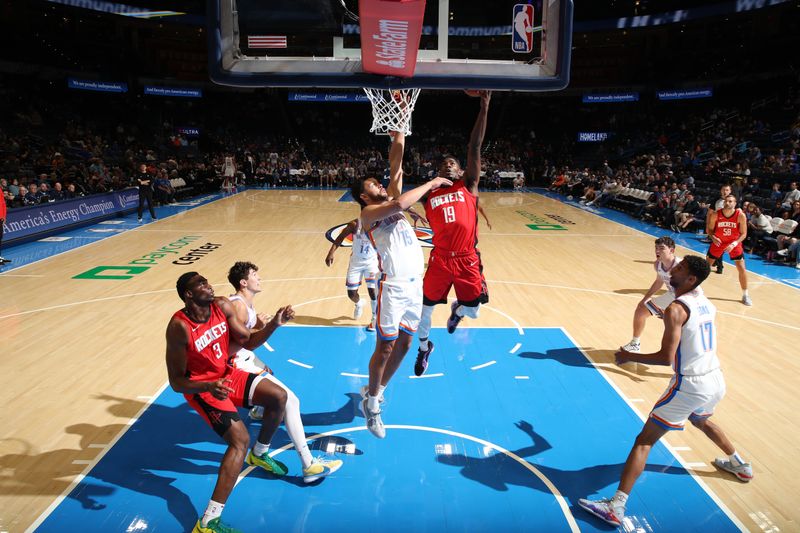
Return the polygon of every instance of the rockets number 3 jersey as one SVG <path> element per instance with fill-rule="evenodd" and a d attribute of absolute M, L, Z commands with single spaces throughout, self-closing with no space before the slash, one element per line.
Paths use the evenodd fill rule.
<path fill-rule="evenodd" d="M 477 198 L 467 189 L 463 180 L 458 180 L 450 187 L 437 189 L 428 195 L 425 205 L 426 216 L 433 231 L 432 241 L 435 249 L 453 252 L 467 252 L 473 250 L 477 244 Z"/>
<path fill-rule="evenodd" d="M 211 306 L 211 315 L 205 323 L 194 323 L 181 309 L 173 315 L 186 324 L 189 336 L 186 348 L 187 352 L 187 376 L 194 381 L 210 381 L 218 379 L 224 376 L 228 370 L 229 334 L 227 318 L 217 304 L 212 301 Z"/>

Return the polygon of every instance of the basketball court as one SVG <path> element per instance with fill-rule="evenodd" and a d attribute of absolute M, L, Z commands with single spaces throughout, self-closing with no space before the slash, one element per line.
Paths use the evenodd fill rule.
<path fill-rule="evenodd" d="M 289 302 L 298 310 L 295 323 L 278 331 L 258 353 L 301 398 L 301 410 L 315 453 L 329 453 L 345 460 L 342 469 L 318 484 L 305 486 L 297 476 L 300 464 L 281 429 L 273 444 L 291 472 L 282 480 L 246 468 L 226 508 L 227 522 L 245 530 L 362 530 L 380 523 L 385 529 L 476 530 L 485 528 L 594 531 L 607 528 L 575 506 L 578 497 L 605 495 L 615 487 L 629 447 L 647 413 L 666 385 L 670 370 L 657 367 L 619 368 L 612 364 L 614 350 L 628 339 L 633 307 L 652 280 L 652 236 L 537 193 L 486 193 L 481 196 L 494 230 L 479 229 L 492 300 L 477 320 L 467 322 L 452 335 L 436 328 L 432 337 L 437 344 L 426 378 L 412 379 L 413 358 L 407 359 L 387 393 L 384 418 L 389 434 L 381 442 L 367 433 L 357 403 L 375 336 L 353 321 L 344 288 L 347 250 L 340 250 L 332 268 L 324 266 L 327 230 L 353 217 L 356 208 L 341 191 L 251 190 L 189 206 L 161 208 L 159 222 L 138 226 L 132 216 L 78 231 L 115 228 L 113 235 L 59 254 L 65 242 L 37 242 L 10 249 L 22 259 L 38 246 L 56 254 L 0 274 L 3 351 L 2 374 L 13 377 L 3 393 L 6 432 L 2 442 L 3 529 L 55 531 L 73 523 L 88 531 L 188 530 L 213 487 L 223 444 L 166 384 L 163 333 L 170 315 L 182 305 L 174 291 L 175 278 L 192 268 L 209 277 L 218 294 L 228 294 L 226 271 L 235 260 L 255 261 L 267 283 L 256 305 L 267 312 Z M 683 529 L 690 523 L 711 530 L 755 529 L 768 522 L 780 530 L 791 530 L 797 519 L 792 488 L 799 473 L 792 460 L 796 421 L 791 390 L 796 361 L 788 348 L 798 341 L 796 289 L 765 277 L 752 276 L 754 308 L 741 306 L 733 268 L 706 281 L 705 289 L 719 309 L 720 350 L 729 390 L 715 418 L 754 465 L 757 479 L 746 485 L 710 466 L 717 452 L 702 434 L 691 429 L 670 434 L 654 451 L 629 505 L 631 526 L 656 531 Z M 124 267 L 164 246 L 184 243 L 184 251 L 211 243 L 218 246 L 189 267 L 163 260 L 126 279 L 92 279 L 81 275 L 100 266 Z M 657 349 L 662 326 L 652 319 L 643 336 L 644 350 Z M 434 325 L 444 325 L 444 309 L 434 315 Z M 126 277 L 121 269 L 98 273 Z M 253 436 L 259 424 L 248 422 Z"/>
<path fill-rule="evenodd" d="M 344 190 L 249 189 L 230 195 L 214 194 L 158 210 L 159 221 L 138 225 L 133 214 L 7 250 L 14 266 L 0 269 L 0 320 L 3 432 L 0 442 L 0 531 L 190 531 L 212 492 L 224 444 L 167 384 L 164 332 L 169 319 L 182 305 L 174 289 L 177 277 L 194 269 L 210 279 L 218 295 L 231 294 L 225 275 L 235 260 L 257 263 L 264 287 L 255 304 L 264 313 L 292 303 L 298 316 L 280 330 L 256 352 L 297 395 L 313 452 L 343 459 L 344 467 L 319 483 L 304 485 L 299 462 L 282 428 L 271 447 L 290 470 L 282 479 L 245 467 L 225 509 L 225 522 L 244 531 L 411 531 L 606 531 L 610 528 L 578 508 L 577 499 L 613 495 L 631 444 L 671 376 L 670 368 L 614 364 L 614 352 L 629 339 L 634 308 L 652 282 L 655 229 L 604 209 L 590 209 L 540 191 L 481 193 L 481 203 L 493 223 L 491 232 L 481 220 L 479 244 L 491 297 L 477 320 L 465 320 L 451 336 L 443 328 L 449 310 L 437 307 L 431 339 L 437 344 L 425 376 L 413 377 L 413 350 L 387 390 L 383 416 L 388 431 L 385 441 L 369 435 L 358 406 L 376 336 L 353 318 L 344 283 L 348 251 L 340 250 L 332 267 L 324 265 L 331 230 L 355 218 L 358 209 Z M 361 32 L 375 24 L 375 47 L 359 47 L 358 23 L 293 32 L 277 24 L 252 1 L 209 2 L 209 71 L 214 82 L 235 86 L 371 88 L 375 132 L 410 128 L 416 90 L 479 89 L 545 91 L 562 89 L 569 81 L 572 3 L 553 0 L 483 12 L 487 24 L 507 24 L 501 39 L 476 39 L 472 55 L 455 54 L 449 24 L 477 15 L 466 6 L 437 1 L 408 3 L 403 25 L 388 24 L 361 2 Z M 718 308 L 719 349 L 729 391 L 715 417 L 754 468 L 755 480 L 746 485 L 711 465 L 720 452 L 696 429 L 670 433 L 654 449 L 629 502 L 624 531 L 797 531 L 798 427 L 796 392 L 800 272 L 763 266 L 748 256 L 753 307 L 742 306 L 734 268 L 708 278 L 703 289 Z M 642 339 L 644 353 L 657 350 L 663 326 L 651 318 Z M 698 236 L 681 234 L 677 254 L 705 253 Z M 429 245 L 430 233 L 420 230 L 417 237 Z M 252 439 L 260 425 L 247 419 Z"/>

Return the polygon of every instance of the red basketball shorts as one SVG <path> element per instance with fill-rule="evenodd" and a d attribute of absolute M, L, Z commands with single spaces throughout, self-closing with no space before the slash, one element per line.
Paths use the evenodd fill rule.
<path fill-rule="evenodd" d="M 488 293 L 479 252 L 475 250 L 461 254 L 456 254 L 448 252 L 437 252 L 435 248 L 430 256 L 423 283 L 423 299 L 425 305 L 434 305 L 440 303 L 446 303 L 448 294 L 453 286 L 458 301 L 463 305 L 471 307 L 488 302 Z"/>

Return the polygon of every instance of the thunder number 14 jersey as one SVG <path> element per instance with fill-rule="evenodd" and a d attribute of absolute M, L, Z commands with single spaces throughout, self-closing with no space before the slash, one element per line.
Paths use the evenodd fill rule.
<path fill-rule="evenodd" d="M 477 244 L 477 204 L 478 198 L 467 189 L 463 180 L 458 180 L 450 187 L 437 189 L 428 195 L 425 205 L 426 216 L 433 231 L 433 236 L 432 240 L 435 250 L 454 252 L 467 252 L 473 250 Z"/>

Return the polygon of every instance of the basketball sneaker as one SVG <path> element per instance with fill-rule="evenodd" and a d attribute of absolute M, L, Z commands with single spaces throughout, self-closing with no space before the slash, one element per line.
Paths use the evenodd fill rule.
<path fill-rule="evenodd" d="M 246 463 L 252 466 L 256 466 L 260 467 L 276 476 L 283 476 L 289 471 L 285 464 L 275 460 L 266 453 L 256 457 L 251 448 L 246 458 Z"/>
<path fill-rule="evenodd" d="M 622 349 L 628 352 L 635 353 L 639 353 L 640 351 L 640 343 L 638 342 L 630 341 L 630 342 L 622 347 Z"/>
<path fill-rule="evenodd" d="M 422 376 L 425 372 L 428 366 L 428 358 L 432 353 L 434 349 L 434 344 L 430 341 L 428 341 L 428 349 L 426 350 L 419 348 L 414 368 L 415 376 Z"/>
<path fill-rule="evenodd" d="M 363 300 L 359 300 L 359 301 L 355 303 L 353 315 L 353 319 L 356 320 L 358 319 L 362 316 L 365 303 Z"/>
<path fill-rule="evenodd" d="M 361 410 L 366 420 L 366 424 L 367 428 L 375 437 L 383 439 L 386 434 L 384 425 L 381 418 L 381 411 L 374 412 L 369 410 L 367 399 L 363 399 L 361 403 Z"/>
<path fill-rule="evenodd" d="M 335 472 L 342 466 L 343 462 L 340 460 L 327 460 L 320 457 L 314 457 L 309 467 L 303 469 L 303 479 L 305 483 L 311 483 Z"/>
<path fill-rule="evenodd" d="M 222 522 L 220 516 L 214 519 L 209 521 L 205 527 L 201 526 L 201 521 L 199 518 L 191 533 L 243 533 L 239 530 L 228 526 Z"/>
<path fill-rule="evenodd" d="M 722 274 L 723 272 L 723 262 L 721 261 L 717 261 L 716 266 L 716 274 Z"/>
<path fill-rule="evenodd" d="M 374 316 L 366 328 L 367 332 L 368 331 L 374 332 L 376 328 L 375 326 L 376 322 Z"/>
<path fill-rule="evenodd" d="M 13 262 L 9 259 L 5 259 L 7 258 L 0 257 L 0 264 L 3 264 Z"/>
<path fill-rule="evenodd" d="M 579 506 L 591 514 L 599 518 L 612 526 L 620 526 L 621 522 L 624 517 L 624 507 L 620 506 L 614 506 L 611 499 L 592 500 L 584 499 L 578 499 Z"/>
<path fill-rule="evenodd" d="M 715 458 L 714 465 L 718 468 L 733 474 L 741 481 L 746 483 L 753 479 L 753 471 L 750 463 L 743 463 L 735 466 L 729 458 Z"/>
<path fill-rule="evenodd" d="M 368 389 L 369 389 L 368 385 L 364 385 L 366 386 L 362 386 L 360 390 L 360 394 L 363 400 L 367 399 L 368 395 Z M 379 397 L 378 399 L 379 403 L 383 403 L 385 402 L 385 398 L 383 392 L 381 392 Z"/>
<path fill-rule="evenodd" d="M 254 406 L 254 407 L 250 409 L 249 414 L 250 418 L 253 420 L 263 420 L 264 408 L 263 406 Z"/>
<path fill-rule="evenodd" d="M 457 315 L 456 310 L 460 304 L 456 301 L 451 304 L 451 313 L 447 321 L 447 329 L 448 333 L 453 334 L 463 317 Z"/>
<path fill-rule="evenodd" d="M 743 295 L 742 300 L 741 300 L 744 305 L 748 306 L 752 306 L 753 304 L 751 299 L 749 295 Z"/>

